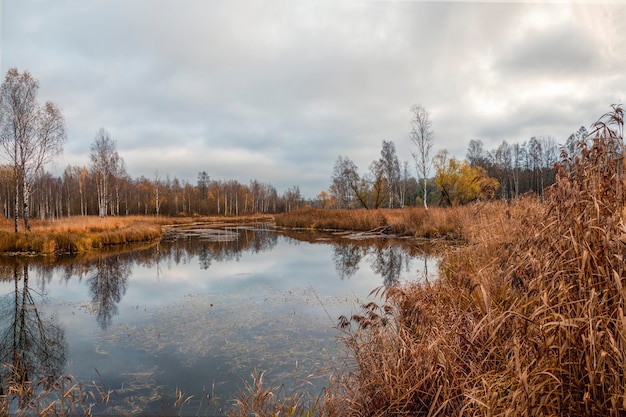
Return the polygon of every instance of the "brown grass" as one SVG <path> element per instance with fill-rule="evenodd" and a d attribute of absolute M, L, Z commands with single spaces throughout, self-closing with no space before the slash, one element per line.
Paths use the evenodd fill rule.
<path fill-rule="evenodd" d="M 54 221 L 33 221 L 31 233 L 21 232 L 15 234 L 5 220 L 0 227 L 0 252 L 12 254 L 55 254 L 68 253 L 73 254 L 101 248 L 106 246 L 117 245 L 150 241 L 162 237 L 161 226 L 149 218 L 137 217 L 128 217 L 102 218 L 91 216 L 58 219 Z"/>
<path fill-rule="evenodd" d="M 336 210 L 304 209 L 275 215 L 276 225 L 282 227 L 324 230 L 370 231 L 385 228 L 390 233 L 400 236 L 408 236 L 428 238 L 438 238 L 457 239 L 463 235 L 462 226 L 466 223 L 465 219 L 483 206 L 476 205 L 462 207 L 446 208 L 432 208 L 427 211 L 423 208 L 387 209 L 367 210 L 363 209 L 355 210 Z"/>
<path fill-rule="evenodd" d="M 617 106 L 614 110 L 600 120 L 596 137 L 590 146 L 580 144 L 581 156 L 560 167 L 558 180 L 543 203 L 527 198 L 511 203 L 493 203 L 476 210 L 473 220 L 461 226 L 466 242 L 464 247 L 449 250 L 441 264 L 440 279 L 435 282 L 379 289 L 383 301 L 364 304 L 358 314 L 340 318 L 339 326 L 349 353 L 345 369 L 338 373 L 329 391 L 337 394 L 326 397 L 317 415 L 340 416 L 557 416 L 626 416 L 626 282 L 626 166 L 622 157 L 623 112 Z"/>
<path fill-rule="evenodd" d="M 140 216 L 110 217 L 102 218 L 95 216 L 77 216 L 69 218 L 63 218 L 52 220 L 31 220 L 32 231 L 28 233 L 24 232 L 14 233 L 13 228 L 13 223 L 5 219 L 0 220 L 0 253 L 6 253 L 20 255 L 31 255 L 72 254 L 81 253 L 109 246 L 131 244 L 152 241 L 161 237 L 163 226 L 168 226 L 201 222 L 217 223 L 228 222 L 245 223 L 272 220 L 270 216 L 249 216 L 237 218 L 214 217 L 192 218 L 177 218 Z"/>
<path fill-rule="evenodd" d="M 581 157 L 560 168 L 558 180 L 544 205 L 533 199 L 522 199 L 511 205 L 490 204 L 463 230 L 469 243 L 465 248 L 450 251 L 442 264 L 442 277 L 438 282 L 381 290 L 385 301 L 382 306 L 372 303 L 363 307 L 361 313 L 342 321 L 346 343 L 354 357 L 354 369 L 342 380 L 343 396 L 334 400 L 341 405 L 342 415 L 514 415 L 533 416 L 556 415 L 582 416 L 597 415 L 623 415 L 626 411 L 626 292 L 623 287 L 626 282 L 626 227 L 624 223 L 624 169 L 619 141 L 605 131 L 590 147 L 581 145 Z"/>
<path fill-rule="evenodd" d="M 50 384 L 44 377 L 41 381 L 24 381 L 20 378 L 19 382 L 11 382 L 6 393 L 0 396 L 0 416 L 55 416 L 59 417 L 80 416 L 89 417 L 97 413 L 99 407 L 108 404 L 112 392 L 105 387 L 102 381 L 93 381 L 87 384 L 74 383 L 73 377 L 63 376 Z"/>
<path fill-rule="evenodd" d="M 306 394 L 306 389 L 302 387 L 296 387 L 290 390 L 286 390 L 284 386 L 268 386 L 264 379 L 264 373 L 255 371 L 252 375 L 250 382 L 244 381 L 244 387 L 234 405 L 229 411 L 229 417 L 268 416 L 309 417 L 317 415 L 320 410 L 320 404 L 323 397 L 312 398 Z M 304 377 L 299 383 L 306 384 L 308 378 Z"/>

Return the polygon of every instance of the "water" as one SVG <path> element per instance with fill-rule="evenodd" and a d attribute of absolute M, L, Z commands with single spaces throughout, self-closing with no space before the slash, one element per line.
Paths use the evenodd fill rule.
<path fill-rule="evenodd" d="M 313 373 L 311 389 L 318 390 L 325 384 L 324 376 L 341 365 L 336 326 L 338 316 L 354 313 L 375 288 L 423 278 L 436 272 L 435 261 L 407 241 L 374 240 L 353 240 L 328 234 L 292 233 L 284 234 L 263 227 L 220 230 L 198 228 L 177 230 L 157 244 L 124 252 L 114 251 L 48 263 L 35 259 L 27 260 L 3 259 L 0 265 L 0 315 L 0 363 L 14 363 L 18 351 L 22 367 L 31 376 L 72 374 L 76 382 L 102 381 L 113 394 L 108 405 L 95 408 L 95 414 L 170 413 L 195 415 L 200 407 L 204 413 L 221 414 L 232 404 L 233 397 L 255 371 L 265 372 L 265 380 L 288 387 Z M 171 409 L 177 389 L 194 397 L 181 409 Z"/>

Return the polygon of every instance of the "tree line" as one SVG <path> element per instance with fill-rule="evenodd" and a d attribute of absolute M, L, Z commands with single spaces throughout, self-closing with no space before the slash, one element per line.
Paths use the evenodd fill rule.
<path fill-rule="evenodd" d="M 326 208 L 360 208 L 373 209 L 384 207 L 424 206 L 427 210 L 428 205 L 448 206 L 468 203 L 476 200 L 497 199 L 511 200 L 521 195 L 532 193 L 541 198 L 545 189 L 556 182 L 556 163 L 578 155 L 581 143 L 589 143 L 590 137 L 585 127 L 571 134 L 564 145 L 559 145 L 552 136 L 533 137 L 528 141 L 510 144 L 504 140 L 496 149 L 488 150 L 480 139 L 470 140 L 465 159 L 460 160 L 450 155 L 446 149 L 442 149 L 436 155 L 431 156 L 434 137 L 429 113 L 420 105 L 414 105 L 411 109 L 412 118 L 409 139 L 414 148 L 412 155 L 417 177 L 410 176 L 409 161 L 399 162 L 394 142 L 383 140 L 379 159 L 372 161 L 366 173 L 360 173 L 356 164 L 346 156 L 340 155 L 335 162 L 328 192 L 324 191 L 318 195 L 318 204 Z M 430 168 L 434 168 L 434 176 L 430 176 Z"/>
<path fill-rule="evenodd" d="M 0 88 L 0 153 L 6 163 L 0 166 L 0 207 L 5 218 L 12 218 L 17 233 L 20 217 L 26 230 L 30 230 L 29 218 L 54 218 L 79 215 L 162 215 L 166 216 L 219 215 L 243 215 L 257 213 L 277 213 L 309 206 L 324 208 L 401 208 L 407 206 L 450 205 L 463 204 L 479 199 L 502 198 L 508 200 L 531 191 L 540 197 L 544 189 L 556 180 L 554 165 L 560 158 L 577 153 L 576 143 L 589 139 L 584 126 L 569 137 L 565 145 L 560 149 L 553 137 L 533 137 L 527 142 L 510 144 L 505 141 L 495 149 L 487 151 L 480 139 L 471 140 L 464 160 L 451 157 L 445 149 L 431 156 L 434 140 L 430 115 L 420 104 L 412 106 L 409 139 L 414 148 L 411 154 L 413 166 L 406 159 L 400 163 L 393 140 L 383 140 L 379 158 L 372 161 L 364 174 L 349 157 L 340 155 L 334 165 L 329 189 L 321 192 L 313 200 L 305 201 L 297 184 L 280 194 L 272 184 L 255 179 L 246 184 L 233 180 L 212 179 L 205 171 L 199 172 L 196 183 L 160 175 L 157 170 L 150 179 L 144 176 L 134 179 L 129 176 L 123 159 L 116 150 L 116 143 L 105 128 L 98 130 L 91 145 L 88 166 L 68 166 L 59 178 L 44 170 L 45 165 L 61 153 L 66 139 L 65 120 L 59 108 L 51 102 L 40 105 L 37 99 L 38 81 L 27 71 L 21 73 L 15 68 L 9 70 Z"/>
<path fill-rule="evenodd" d="M 65 120 L 58 106 L 49 101 L 42 105 L 37 98 L 39 83 L 28 71 L 21 72 L 14 68 L 8 71 L 0 89 L 0 153 L 6 163 L 0 165 L 0 207 L 5 218 L 13 218 L 16 233 L 22 218 L 24 229 L 30 230 L 30 219 L 80 215 L 162 215 L 169 216 L 186 215 L 240 215 L 256 213 L 272 213 L 301 208 L 305 202 L 296 184 L 280 195 L 273 185 L 253 179 L 248 185 L 234 180 L 212 180 L 205 171 L 198 173 L 197 184 L 167 176 L 163 179 L 156 170 L 153 178 L 140 177 L 134 180 L 128 175 L 124 161 L 117 151 L 115 142 L 104 127 L 97 132 L 91 145 L 89 166 L 68 166 L 61 177 L 55 177 L 43 168 L 62 152 L 66 137 Z"/>

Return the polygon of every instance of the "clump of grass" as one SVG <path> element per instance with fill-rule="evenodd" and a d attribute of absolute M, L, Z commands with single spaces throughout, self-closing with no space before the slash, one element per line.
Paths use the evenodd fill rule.
<path fill-rule="evenodd" d="M 354 416 L 423 415 L 519 415 L 532 416 L 555 415 L 583 416 L 596 415 L 623 415 L 626 411 L 626 288 L 626 234 L 625 205 L 626 185 L 621 108 L 616 107 L 596 123 L 596 135 L 590 145 L 580 144 L 580 155 L 559 167 L 557 184 L 548 192 L 545 204 L 526 197 L 511 204 L 493 203 L 478 209 L 473 223 L 463 226 L 467 246 L 450 250 L 442 263 L 441 277 L 437 282 L 386 288 L 380 291 L 384 304 L 370 303 L 362 306 L 360 313 L 339 321 L 350 353 L 349 371 L 341 373 L 336 391 L 342 393 L 330 399 L 338 415 Z"/>
<path fill-rule="evenodd" d="M 95 414 L 100 406 L 108 404 L 112 392 L 105 387 L 102 381 L 94 381 L 88 384 L 75 383 L 71 376 L 62 376 L 51 383 L 44 378 L 40 380 L 26 381 L 19 379 L 9 381 L 7 392 L 0 396 L 0 416 L 56 416 L 60 417 L 73 416 L 82 416 L 89 417 Z M 1 365 L 7 367 L 10 365 Z"/>
<path fill-rule="evenodd" d="M 277 226 L 283 227 L 322 230 L 340 230 L 365 232 L 388 227 L 389 232 L 399 236 L 407 236 L 429 238 L 443 238 L 456 239 L 463 235 L 462 227 L 465 221 L 462 220 L 477 207 L 473 206 L 446 208 L 432 208 L 428 210 L 421 208 L 362 210 L 325 210 L 309 208 L 275 215 L 275 221 Z"/>
<path fill-rule="evenodd" d="M 251 381 L 244 381 L 244 388 L 240 393 L 233 406 L 229 411 L 229 417 L 266 416 L 309 417 L 322 413 L 321 401 L 323 396 L 312 398 L 306 394 L 306 390 L 301 386 L 287 391 L 283 385 L 277 386 L 268 386 L 264 380 L 264 373 L 255 371 L 252 375 Z M 307 377 L 302 382 L 306 384 Z"/>

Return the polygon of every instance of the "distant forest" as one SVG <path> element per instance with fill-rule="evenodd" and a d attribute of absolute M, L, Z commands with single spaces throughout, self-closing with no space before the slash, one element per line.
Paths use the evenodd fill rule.
<path fill-rule="evenodd" d="M 233 180 L 216 180 L 205 171 L 199 172 L 195 183 L 165 176 L 156 171 L 152 177 L 129 178 L 123 158 L 117 152 L 115 142 L 103 127 L 97 132 L 91 147 L 89 166 L 68 166 L 61 177 L 56 177 L 44 170 L 44 166 L 62 152 L 66 136 L 65 121 L 61 111 L 52 101 L 41 105 L 37 102 L 38 82 L 27 70 L 21 73 L 14 68 L 9 70 L 0 88 L 0 153 L 8 163 L 0 166 L 0 207 L 5 218 L 13 218 L 18 232 L 18 217 L 22 217 L 26 229 L 30 230 L 28 218 L 52 219 L 65 216 L 86 215 L 155 215 L 174 216 L 219 215 L 235 216 L 257 213 L 280 213 L 305 207 L 328 208 L 397 208 L 421 205 L 458 205 L 481 199 L 511 199 L 530 192 L 540 196 L 555 180 L 555 164 L 563 158 L 574 157 L 579 150 L 577 144 L 589 140 L 585 127 L 572 134 L 561 149 L 552 137 L 533 137 L 528 142 L 512 144 L 504 142 L 494 150 L 487 150 L 479 139 L 470 140 L 465 160 L 450 157 L 445 149 L 433 156 L 431 152 L 434 137 L 428 112 L 419 104 L 411 108 L 413 116 L 410 138 L 416 149 L 411 155 L 414 163 L 399 162 L 394 141 L 383 141 L 379 159 L 372 160 L 366 172 L 360 172 L 355 163 L 346 156 L 339 156 L 330 177 L 330 185 L 313 199 L 305 200 L 296 184 L 279 194 L 272 184 L 255 179 L 246 184 Z"/>
<path fill-rule="evenodd" d="M 331 175 L 330 190 L 321 192 L 313 199 L 304 199 L 297 184 L 280 194 L 272 184 L 253 179 L 247 185 L 234 180 L 215 180 L 205 171 L 199 172 L 195 183 L 155 173 L 150 179 L 144 176 L 134 179 L 126 173 L 123 159 L 113 150 L 117 162 L 106 175 L 106 195 L 102 202 L 98 174 L 94 166 L 68 166 L 59 178 L 46 171 L 38 175 L 33 182 L 29 208 L 32 218 L 52 218 L 80 215 L 153 215 L 176 216 L 199 215 L 225 215 L 232 216 L 256 213 L 278 213 L 305 207 L 326 208 L 366 208 L 421 206 L 420 187 L 408 162 L 398 163 L 393 142 L 383 142 L 391 159 L 391 175 L 385 172 L 383 157 L 372 162 L 369 172 L 361 176 L 348 158 L 338 157 L 339 166 L 350 164 L 359 178 L 351 178 L 361 190 L 367 191 L 366 198 L 349 192 L 343 196 L 337 186 L 335 174 Z M 581 127 L 579 131 L 571 135 L 564 147 L 560 147 L 552 138 L 533 138 L 521 144 L 503 143 L 495 149 L 487 150 L 479 139 L 470 141 L 465 160 L 473 167 L 482 167 L 490 178 L 498 179 L 498 187 L 493 198 L 511 199 L 523 194 L 532 193 L 541 196 L 543 190 L 555 182 L 554 164 L 560 160 L 562 151 L 569 156 L 576 153 L 576 142 L 587 138 L 586 128 Z M 11 166 L 0 166 L 0 193 L 4 218 L 13 218 L 15 189 L 13 183 L 13 170 Z M 433 170 L 434 176 L 428 180 L 430 205 L 442 204 L 441 193 L 436 184 L 437 171 Z M 100 213 L 100 204 L 104 205 L 105 213 Z"/>
<path fill-rule="evenodd" d="M 482 141 L 477 139 L 470 140 L 464 161 L 449 156 L 445 149 L 432 157 L 432 169 L 426 183 L 428 199 L 428 205 L 443 206 L 467 203 L 479 199 L 511 199 L 531 193 L 541 198 L 545 189 L 554 183 L 556 178 L 555 164 L 567 158 L 574 158 L 580 152 L 578 144 L 590 140 L 586 127 L 581 127 L 578 131 L 570 135 L 565 144 L 559 145 L 553 137 L 533 137 L 527 142 L 510 144 L 504 140 L 496 149 L 486 149 Z M 399 164 L 393 141 L 383 141 L 380 159 L 371 162 L 368 172 L 360 173 L 356 164 L 347 157 L 339 156 L 335 164 L 329 191 L 320 193 L 314 201 L 309 202 L 313 207 L 332 208 L 392 208 L 423 205 L 420 181 L 411 174 L 415 168 L 407 161 Z"/>

